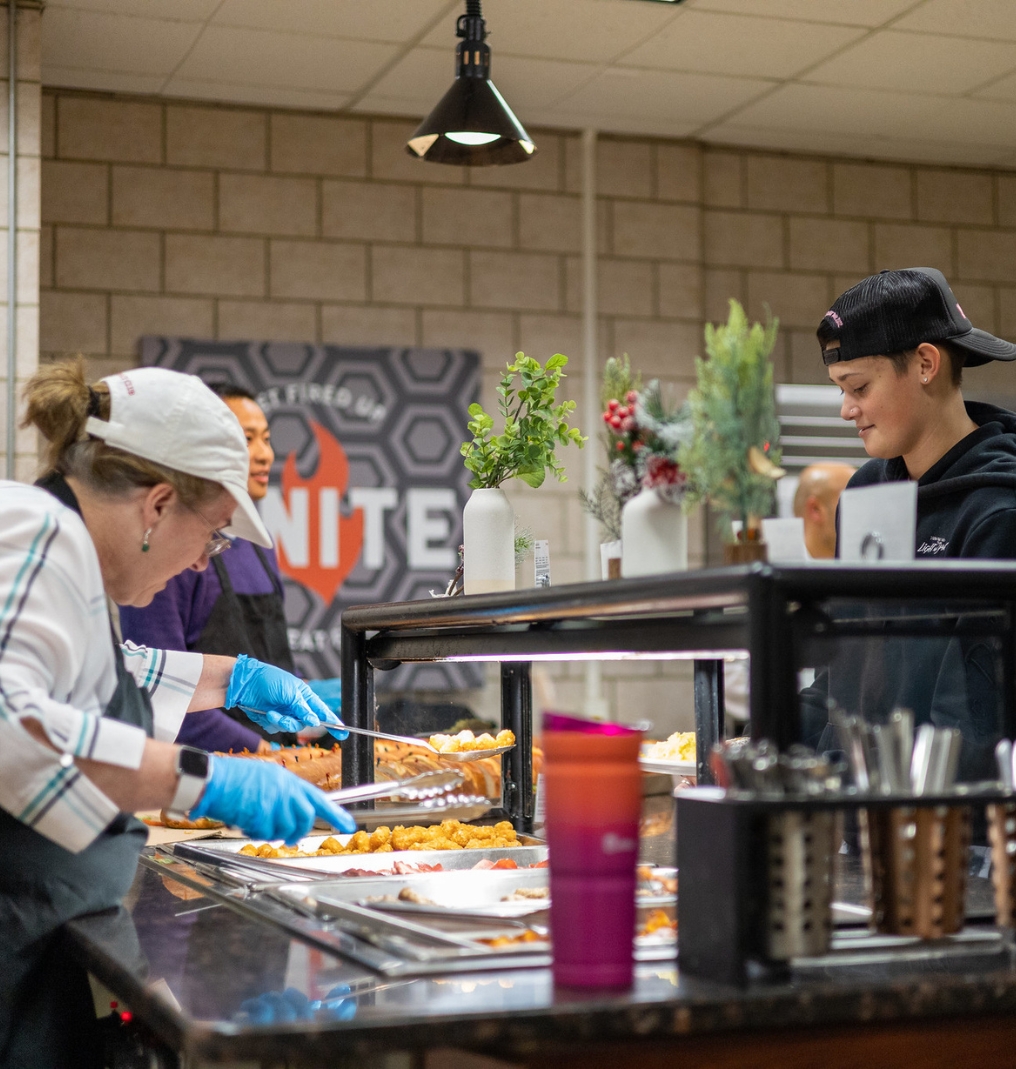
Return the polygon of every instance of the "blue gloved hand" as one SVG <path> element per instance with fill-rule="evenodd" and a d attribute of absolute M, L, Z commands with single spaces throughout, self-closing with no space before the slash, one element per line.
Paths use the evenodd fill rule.
<path fill-rule="evenodd" d="M 327 1019 L 352 1020 L 356 1013 L 356 1002 L 349 997 L 350 989 L 348 985 L 339 985 L 328 992 L 324 999 L 311 1001 L 300 990 L 290 987 L 281 992 L 269 992 L 242 1002 L 238 1013 L 234 1015 L 234 1020 L 240 1023 L 263 1025 L 309 1020 L 320 1016 Z"/>
<path fill-rule="evenodd" d="M 210 776 L 200 800 L 190 811 L 191 818 L 206 816 L 238 827 L 251 838 L 270 840 L 281 839 L 291 846 L 309 833 L 316 817 L 320 817 L 342 833 L 355 833 L 356 827 L 353 817 L 329 800 L 321 790 L 277 765 L 264 761 L 210 756 Z"/>
<path fill-rule="evenodd" d="M 229 681 L 225 700 L 226 708 L 239 707 L 255 722 L 271 733 L 282 731 L 295 733 L 304 728 L 325 725 L 336 739 L 345 739 L 349 734 L 342 729 L 342 721 L 304 682 L 286 671 L 241 654 L 237 659 Z"/>
<path fill-rule="evenodd" d="M 307 680 L 307 685 L 317 697 L 321 699 L 327 706 L 331 710 L 337 714 L 341 714 L 342 698 L 341 679 L 340 677 L 317 680 Z"/>
<path fill-rule="evenodd" d="M 315 1011 L 312 1004 L 305 994 L 291 987 L 281 992 L 270 992 L 243 1001 L 240 1006 L 240 1012 L 233 1018 L 241 1022 L 262 1025 L 291 1022 L 312 1019 Z"/>

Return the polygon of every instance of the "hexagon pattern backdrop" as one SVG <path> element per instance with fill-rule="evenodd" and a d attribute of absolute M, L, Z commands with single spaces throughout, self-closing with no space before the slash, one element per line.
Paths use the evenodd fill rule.
<path fill-rule="evenodd" d="M 284 578 L 286 614 L 295 662 L 308 679 L 339 675 L 340 612 L 348 605 L 429 598 L 431 590 L 442 592 L 458 564 L 462 509 L 470 492 L 459 448 L 465 436 L 469 405 L 479 399 L 480 356 L 474 351 L 412 348 L 359 348 L 289 343 L 218 342 L 166 337 L 144 337 L 140 343 L 141 362 L 198 375 L 208 382 L 232 382 L 254 393 L 269 419 L 275 456 L 269 493 L 260 509 L 275 541 Z M 483 684 L 480 666 L 468 664 L 412 664 L 375 675 L 378 691 L 438 691 L 468 689 Z"/>

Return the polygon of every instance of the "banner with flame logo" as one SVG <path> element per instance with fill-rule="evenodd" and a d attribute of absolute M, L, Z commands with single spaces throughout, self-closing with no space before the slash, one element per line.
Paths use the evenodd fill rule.
<path fill-rule="evenodd" d="M 459 453 L 471 404 L 479 394 L 479 356 L 471 351 L 393 348 L 366 348 L 148 337 L 141 340 L 141 362 L 195 374 L 210 382 L 232 382 L 251 390 L 269 419 L 276 458 L 268 493 L 260 507 L 274 540 L 285 584 L 290 643 L 299 669 L 311 679 L 339 675 L 339 615 L 346 605 L 423 598 L 444 587 L 457 565 L 462 509 L 469 494 L 468 477 Z M 479 668 L 468 664 L 431 665 L 409 665 L 377 675 L 378 690 L 464 690 L 481 684 Z"/>

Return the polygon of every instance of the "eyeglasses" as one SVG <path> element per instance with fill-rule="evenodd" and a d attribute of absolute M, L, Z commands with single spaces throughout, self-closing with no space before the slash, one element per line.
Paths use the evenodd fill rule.
<path fill-rule="evenodd" d="M 220 554 L 231 547 L 233 540 L 218 529 L 197 509 L 181 501 L 185 508 L 197 515 L 212 529 L 212 535 L 205 545 L 202 555 L 206 557 L 211 558 Z"/>

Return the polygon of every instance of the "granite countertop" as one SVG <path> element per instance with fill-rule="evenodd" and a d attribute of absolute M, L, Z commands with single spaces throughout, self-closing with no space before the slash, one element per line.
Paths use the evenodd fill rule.
<path fill-rule="evenodd" d="M 80 919 L 69 927 L 77 952 L 88 968 L 171 1046 L 198 1058 L 282 1058 L 313 1065 L 341 1052 L 351 1057 L 377 1051 L 451 1046 L 504 1056 L 581 1043 L 684 1036 L 726 1031 L 1016 1012 L 1016 972 L 1010 940 L 1001 942 L 993 954 L 930 958 L 919 963 L 860 962 L 847 968 L 815 968 L 788 981 L 733 988 L 684 977 L 669 963 L 637 965 L 635 988 L 622 994 L 555 991 L 549 969 L 517 969 L 442 977 L 390 980 L 294 939 L 281 930 L 219 904 L 143 866 L 122 908 Z"/>

